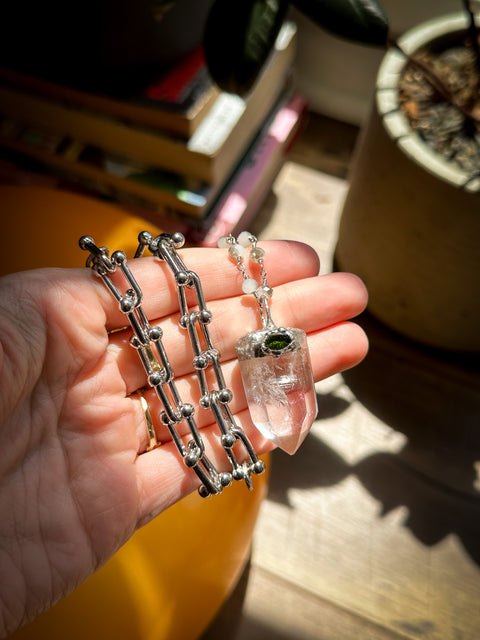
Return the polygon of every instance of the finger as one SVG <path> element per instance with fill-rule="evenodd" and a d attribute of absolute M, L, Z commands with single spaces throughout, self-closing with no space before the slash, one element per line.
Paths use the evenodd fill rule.
<path fill-rule="evenodd" d="M 223 249 L 189 248 L 179 250 L 179 254 L 187 269 L 198 274 L 206 301 L 230 297 L 241 293 L 242 278 Z M 128 266 L 143 293 L 143 308 L 148 317 L 160 318 L 175 312 L 179 308 L 177 291 L 173 275 L 167 265 L 158 259 L 150 257 L 128 261 Z M 303 243 L 291 241 L 268 241 L 260 244 L 266 251 L 265 266 L 268 271 L 270 286 L 276 286 L 283 283 L 316 275 L 319 270 L 319 259 L 314 249 Z M 126 325 L 126 320 L 117 303 L 105 287 L 97 287 L 100 302 L 106 314 L 107 329 L 112 330 Z M 131 286 L 125 279 L 119 269 L 109 277 L 122 295 Z M 193 291 L 187 291 L 190 301 L 194 302 Z"/>
<path fill-rule="evenodd" d="M 271 303 L 272 314 L 278 325 L 297 327 L 311 333 L 345 321 L 356 316 L 363 311 L 367 298 L 364 285 L 355 275 L 343 273 L 337 273 L 324 276 L 319 276 L 285 284 L 276 288 Z M 258 306 L 252 296 L 243 296 L 225 300 L 212 301 L 208 306 L 212 314 L 212 322 L 207 326 L 214 346 L 220 353 L 223 361 L 235 358 L 235 342 L 246 333 L 260 328 Z M 147 383 L 147 377 L 136 352 L 129 344 L 130 330 L 111 335 L 110 339 L 109 352 L 116 360 L 129 394 Z M 168 354 L 170 363 L 177 377 L 193 372 L 192 361 L 193 357 L 186 331 L 178 327 L 178 315 L 168 317 L 158 324 L 164 333 L 164 344 Z"/>
<path fill-rule="evenodd" d="M 169 443 L 138 457 L 136 463 L 137 482 L 139 501 L 138 527 L 145 525 L 160 513 L 187 495 L 200 486 L 200 481 L 193 470 L 185 465 L 173 442 Z M 206 447 L 206 454 L 219 472 L 231 470 L 231 467 L 220 444 L 217 427 L 212 425 L 202 430 L 202 434 Z M 272 443 L 264 438 L 252 425 L 247 411 L 243 411 L 236 416 L 236 422 L 245 431 L 258 455 L 265 453 L 273 448 Z M 241 463 L 243 457 L 243 450 L 234 448 L 234 452 Z"/>
<path fill-rule="evenodd" d="M 354 366 L 364 358 L 368 349 L 368 342 L 365 334 L 358 324 L 347 322 L 332 326 L 310 335 L 308 340 L 314 380 L 318 381 Z M 202 429 L 209 426 L 212 421 L 211 412 L 200 407 L 200 392 L 195 373 L 179 378 L 175 383 L 181 399 L 194 405 L 195 409 L 195 418 L 197 426 Z M 231 411 L 235 414 L 245 410 L 247 405 L 237 360 L 230 360 L 223 365 L 222 369 L 226 385 L 233 392 L 233 398 L 229 405 Z M 171 438 L 168 428 L 163 424 L 160 417 L 164 409 L 154 389 L 149 389 L 142 392 L 148 403 L 153 424 L 158 440 L 163 443 L 168 442 Z M 139 403 L 135 413 L 140 454 L 146 450 L 149 443 L 148 427 L 143 408 L 138 400 L 133 395 L 132 400 Z M 183 421 L 175 426 L 181 436 L 188 434 L 188 425 Z M 209 371 L 209 382 L 213 382 L 213 372 Z M 208 388 L 216 388 L 212 385 Z"/>
<path fill-rule="evenodd" d="M 200 482 L 193 470 L 185 466 L 173 442 L 171 441 L 161 447 L 138 457 L 136 462 L 139 503 L 138 527 L 143 526 L 164 510 L 200 486 Z M 313 337 L 312 348 L 315 378 L 353 366 L 365 356 L 368 346 L 366 337 L 360 326 L 350 323 L 346 323 L 326 329 Z M 229 466 L 222 448 L 219 443 L 217 425 L 210 425 L 202 429 L 202 436 L 206 444 L 207 454 L 219 472 L 228 470 Z M 258 456 L 275 447 L 270 441 L 266 440 L 252 424 L 248 409 L 235 413 L 235 421 L 246 433 Z M 318 348 L 326 358 L 318 358 Z M 345 343 L 349 344 L 349 348 L 341 348 Z M 328 354 L 331 360 L 327 366 Z"/>

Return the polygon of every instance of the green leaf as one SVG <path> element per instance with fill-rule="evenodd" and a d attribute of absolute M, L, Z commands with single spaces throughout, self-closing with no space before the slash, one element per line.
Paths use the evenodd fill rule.
<path fill-rule="evenodd" d="M 281 26 L 285 18 L 289 4 L 287 0 L 216 0 L 212 6 L 206 21 L 204 36 L 204 48 L 207 67 L 213 80 L 221 90 L 242 95 L 246 94 L 251 89 L 272 49 Z"/>
<path fill-rule="evenodd" d="M 388 19 L 380 5 L 374 0 L 292 0 L 293 5 L 317 24 L 336 35 L 358 43 L 382 46 L 386 44 L 388 33 Z"/>

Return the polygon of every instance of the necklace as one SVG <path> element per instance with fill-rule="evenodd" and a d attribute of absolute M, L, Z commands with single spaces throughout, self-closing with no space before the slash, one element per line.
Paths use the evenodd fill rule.
<path fill-rule="evenodd" d="M 236 240 L 233 235 L 223 236 L 218 241 L 219 248 L 228 248 L 228 254 L 243 278 L 242 291 L 253 295 L 259 307 L 262 328 L 248 333 L 237 341 L 235 345 L 248 406 L 253 423 L 263 436 L 275 443 L 278 447 L 290 454 L 295 453 L 305 438 L 317 414 L 317 404 L 306 334 L 302 329 L 277 326 L 272 319 L 269 302 L 274 292 L 267 282 L 267 272 L 264 266 L 265 251 L 257 245 L 257 238 L 247 231 L 243 231 Z M 251 262 L 256 263 L 260 270 L 260 283 L 248 273 L 243 261 L 248 249 Z"/>
<path fill-rule="evenodd" d="M 90 253 L 86 263 L 102 280 L 119 305 L 133 331 L 130 344 L 137 352 L 147 376 L 148 385 L 154 389 L 163 407 L 158 419 L 166 425 L 185 465 L 194 470 L 201 482 L 199 492 L 202 497 L 218 494 L 234 480 L 244 480 L 248 488 L 252 488 L 252 475 L 261 474 L 265 469 L 265 464 L 256 454 L 246 434 L 236 422 L 229 406 L 233 394 L 226 386 L 220 364 L 220 355 L 213 345 L 208 328 L 212 315 L 207 309 L 200 280 L 196 273 L 188 269 L 178 252 L 185 240 L 181 233 L 161 234 L 155 238 L 148 232 L 144 231 L 138 236 L 139 244 L 134 258 L 140 258 L 147 248 L 158 259 L 165 262 L 172 272 L 177 290 L 180 313 L 180 327 L 187 331 L 193 354 L 193 365 L 201 394 L 200 407 L 206 411 L 210 411 L 220 433 L 220 443 L 230 464 L 230 471 L 220 472 L 206 455 L 206 448 L 201 432 L 196 423 L 194 406 L 181 398 L 163 341 L 163 333 L 160 327 L 151 325 L 143 309 L 143 294 L 127 263 L 127 257 L 122 251 L 115 251 L 111 256 L 107 247 L 98 247 L 90 236 L 83 236 L 80 240 L 80 247 Z M 142 403 L 148 430 L 149 442 L 148 451 L 155 447 L 156 437 L 151 415 L 145 400 Z M 123 288 L 118 288 L 110 276 L 119 270 L 123 276 Z M 186 289 L 193 289 L 197 303 L 192 306 L 187 300 Z M 182 437 L 178 426 L 184 422 L 188 427 L 189 437 Z M 215 383 L 208 382 L 207 371 L 210 367 L 214 373 Z"/>

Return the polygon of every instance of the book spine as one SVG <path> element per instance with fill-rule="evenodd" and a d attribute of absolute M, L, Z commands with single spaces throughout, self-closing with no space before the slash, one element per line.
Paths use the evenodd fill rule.
<path fill-rule="evenodd" d="M 32 126 L 54 131 L 62 135 L 80 139 L 89 144 L 100 145 L 105 149 L 122 155 L 126 155 L 151 166 L 162 168 L 210 181 L 212 177 L 211 162 L 205 155 L 189 150 L 179 141 L 123 125 L 111 119 L 71 109 L 10 89 L 0 88 L 0 113 L 12 118 L 24 121 Z"/>
<path fill-rule="evenodd" d="M 286 155 L 294 143 L 305 119 L 306 101 L 302 96 L 296 95 L 278 111 L 269 126 L 266 134 L 259 139 L 252 148 L 245 168 L 233 179 L 208 216 L 209 228 L 202 237 L 197 230 L 195 240 L 200 246 L 215 247 L 219 237 L 240 230 L 240 225 L 247 225 L 255 215 L 269 191 Z"/>

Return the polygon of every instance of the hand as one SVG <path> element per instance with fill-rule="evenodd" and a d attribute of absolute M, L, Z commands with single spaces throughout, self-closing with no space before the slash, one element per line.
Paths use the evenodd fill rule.
<path fill-rule="evenodd" d="M 148 441 L 144 413 L 136 390 L 146 385 L 146 376 L 136 353 L 128 344 L 129 330 L 114 331 L 125 326 L 125 318 L 100 279 L 88 269 L 45 269 L 13 274 L 0 279 L 0 447 L 0 632 L 7 635 L 63 598 L 104 563 L 139 528 L 199 485 L 197 475 L 185 466 L 165 427 L 157 422 L 160 404 L 153 389 L 145 392 L 162 446 L 145 453 Z M 339 273 L 318 277 L 318 259 L 312 248 L 300 243 L 273 241 L 260 244 L 267 250 L 265 263 L 274 292 L 271 304 L 272 315 L 278 324 L 303 328 L 308 334 L 315 381 L 358 364 L 367 351 L 367 339 L 358 325 L 346 321 L 360 313 L 366 305 L 366 290 L 354 275 Z M 272 446 L 261 438 L 250 422 L 233 346 L 240 336 L 259 327 L 258 310 L 252 298 L 241 295 L 241 278 L 221 249 L 185 249 L 180 252 L 188 268 L 199 274 L 207 304 L 213 316 L 209 329 L 215 346 L 221 353 L 226 384 L 235 393 L 230 408 L 260 454 Z M 186 331 L 178 327 L 178 296 L 167 266 L 152 257 L 130 261 L 131 269 L 144 292 L 144 308 L 153 325 L 159 323 L 182 400 L 198 405 L 199 398 Z M 222 457 L 215 443 L 216 425 L 209 424 L 209 412 L 198 410 L 196 418 L 213 462 L 222 469 Z"/>

